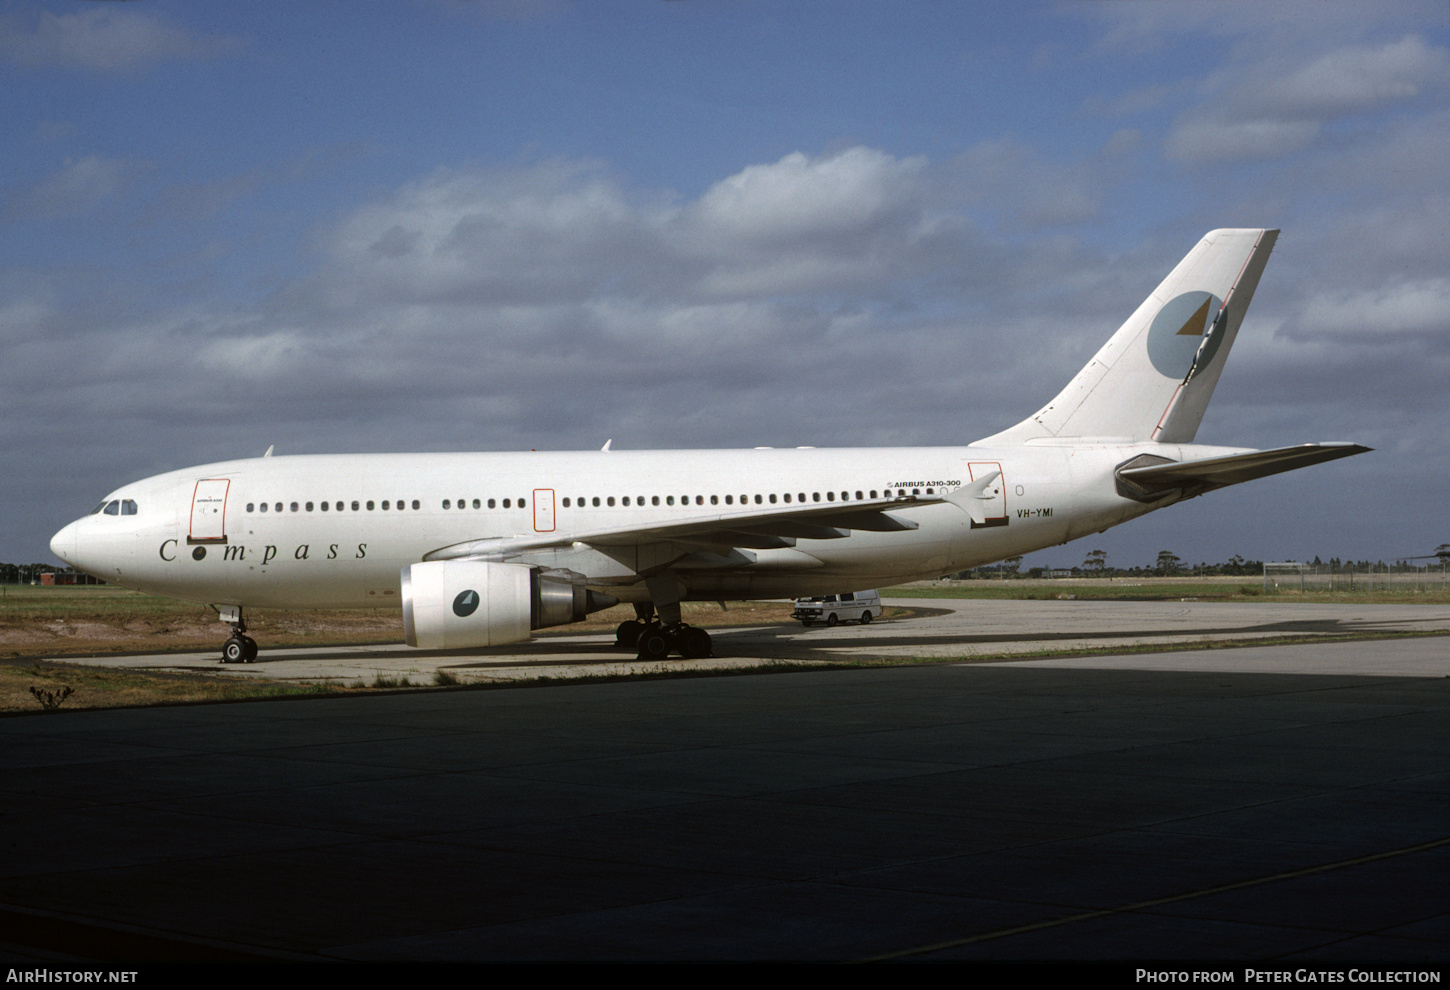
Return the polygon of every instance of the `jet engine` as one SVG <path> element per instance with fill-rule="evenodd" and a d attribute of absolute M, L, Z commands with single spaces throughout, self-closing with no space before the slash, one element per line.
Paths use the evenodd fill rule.
<path fill-rule="evenodd" d="M 531 630 L 579 621 L 591 613 L 618 603 L 616 598 L 587 590 L 584 575 L 564 569 L 545 569 L 517 564 L 464 560 L 447 560 L 413 564 L 401 570 L 401 586 L 406 644 L 431 650 L 499 645 L 527 641 Z"/>

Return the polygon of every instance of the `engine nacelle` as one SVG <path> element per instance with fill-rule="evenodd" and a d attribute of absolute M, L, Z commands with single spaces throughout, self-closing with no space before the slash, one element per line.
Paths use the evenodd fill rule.
<path fill-rule="evenodd" d="M 412 564 L 400 572 L 406 644 L 427 649 L 442 649 L 502 645 L 526 641 L 533 629 L 579 621 L 590 613 L 617 603 L 617 598 L 588 591 L 583 575 L 567 570 L 548 570 L 516 564 L 462 560 L 447 560 Z"/>

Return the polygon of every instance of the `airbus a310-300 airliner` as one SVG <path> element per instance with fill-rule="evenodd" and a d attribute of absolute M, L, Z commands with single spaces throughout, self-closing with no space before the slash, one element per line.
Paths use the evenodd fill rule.
<path fill-rule="evenodd" d="M 246 633 L 245 608 L 400 606 L 408 645 L 428 649 L 474 648 L 526 641 L 534 629 L 570 623 L 619 601 L 633 602 L 637 617 L 619 627 L 619 640 L 647 658 L 710 656 L 710 636 L 681 622 L 681 601 L 804 596 L 929 578 L 1074 540 L 1209 490 L 1368 450 L 1353 443 L 1317 443 L 1260 451 L 1192 443 L 1278 232 L 1259 229 L 1220 229 L 1207 234 L 1054 399 L 1016 426 L 965 446 L 887 449 L 790 449 L 558 452 L 265 456 L 175 471 L 126 485 L 53 537 L 53 553 L 78 569 L 124 587 L 212 605 L 233 631 L 222 650 L 225 661 L 255 660 L 257 645 Z"/>

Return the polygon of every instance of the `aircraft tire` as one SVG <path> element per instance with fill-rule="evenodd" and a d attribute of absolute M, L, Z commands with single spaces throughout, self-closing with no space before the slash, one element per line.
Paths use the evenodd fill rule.
<path fill-rule="evenodd" d="M 226 640 L 222 648 L 223 663 L 240 663 L 247 662 L 247 647 L 242 637 L 234 636 Z"/>
<path fill-rule="evenodd" d="M 250 636 L 243 636 L 240 638 L 244 641 L 246 653 L 243 662 L 248 663 L 255 662 L 258 655 L 258 647 L 256 642 Z"/>
<path fill-rule="evenodd" d="M 838 623 L 838 617 L 835 613 L 831 613 L 827 617 L 825 624 L 829 627 L 835 627 Z"/>
<path fill-rule="evenodd" d="M 636 646 L 638 659 L 649 661 L 659 661 L 667 658 L 671 650 L 671 641 L 658 626 L 652 626 L 645 629 L 639 634 Z"/>
<path fill-rule="evenodd" d="M 869 624 L 872 620 L 872 615 L 868 609 L 863 612 L 860 620 L 860 624 L 865 625 Z"/>
<path fill-rule="evenodd" d="M 637 620 L 627 620 L 620 623 L 616 630 L 616 647 L 631 649 L 636 647 L 645 625 Z"/>
<path fill-rule="evenodd" d="M 689 627 L 679 636 L 678 649 L 682 659 L 703 659 L 711 656 L 713 652 L 711 637 L 705 630 L 695 627 Z"/>

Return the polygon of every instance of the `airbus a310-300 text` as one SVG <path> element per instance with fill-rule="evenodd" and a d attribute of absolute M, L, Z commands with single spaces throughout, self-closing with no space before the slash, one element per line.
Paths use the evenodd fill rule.
<path fill-rule="evenodd" d="M 399 607 L 409 645 L 427 649 L 472 648 L 524 642 L 532 630 L 573 622 L 621 600 L 635 604 L 636 618 L 621 625 L 618 638 L 646 658 L 709 656 L 713 645 L 705 631 L 681 622 L 681 601 L 805 596 L 928 578 L 1077 539 L 1209 490 L 1368 450 L 1353 443 L 1313 443 L 1264 451 L 1192 443 L 1278 232 L 1260 229 L 1222 229 L 1206 235 L 1056 397 L 1021 423 L 994 435 L 959 447 L 843 449 L 566 452 L 264 456 L 175 471 L 126 485 L 55 535 L 50 547 L 63 561 L 116 585 L 215 606 L 233 633 L 222 648 L 225 660 L 254 660 L 257 646 L 246 634 L 244 610 L 259 607 Z"/>

